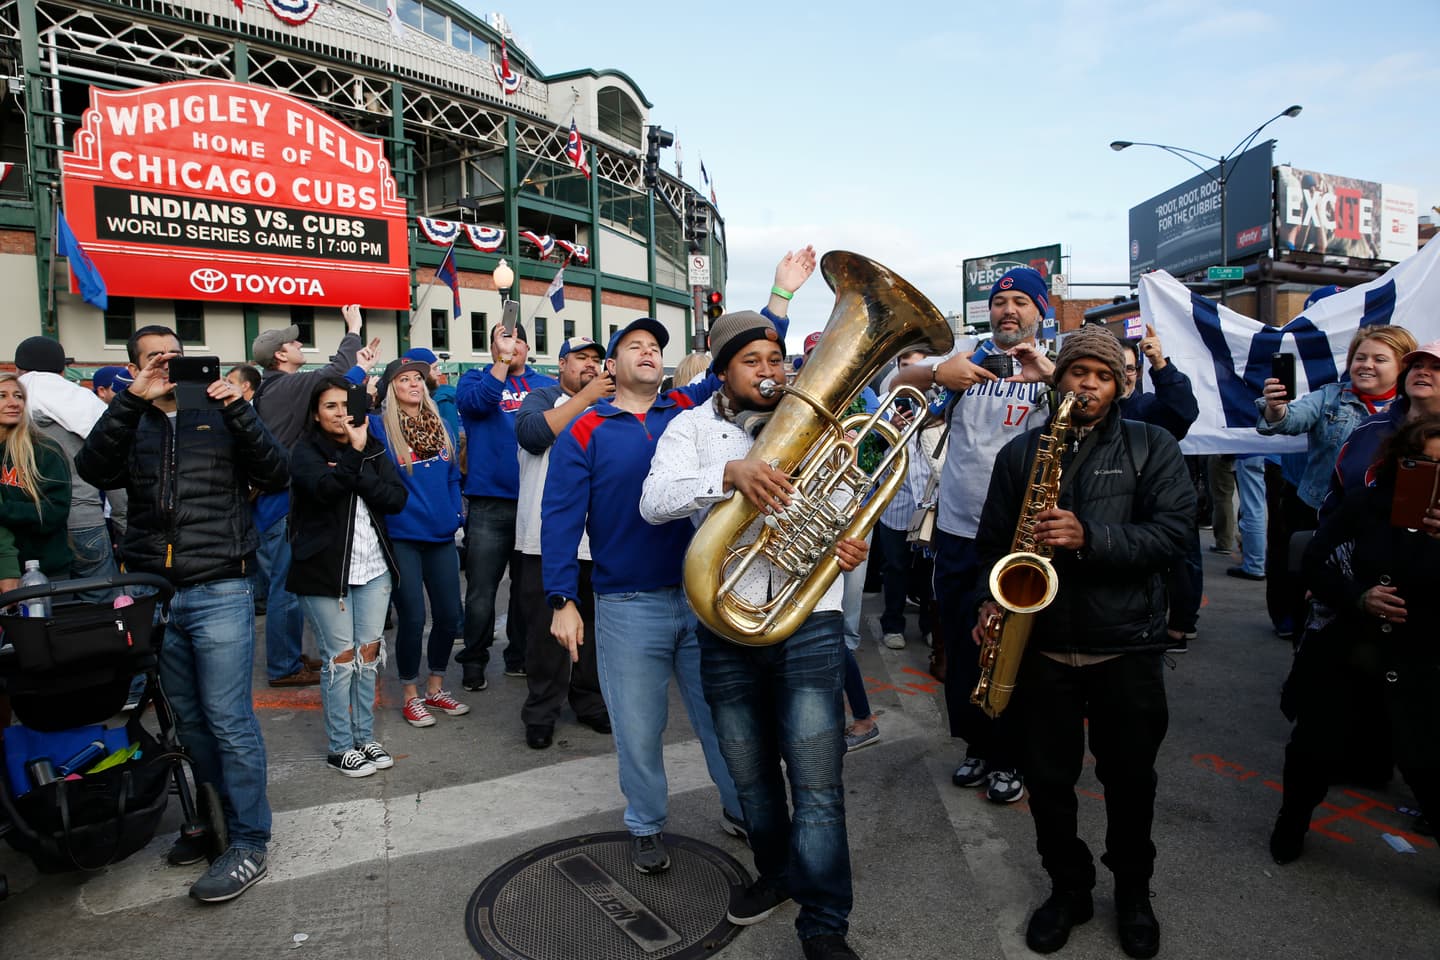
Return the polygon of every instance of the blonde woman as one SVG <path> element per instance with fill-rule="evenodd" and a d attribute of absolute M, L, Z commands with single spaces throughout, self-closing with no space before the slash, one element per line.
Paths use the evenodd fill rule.
<path fill-rule="evenodd" d="M 72 561 L 66 527 L 71 498 L 71 476 L 64 456 L 54 443 L 34 431 L 28 416 L 26 392 L 16 373 L 0 372 L 0 524 L 13 536 L 20 566 L 30 560 L 37 560 L 42 571 L 53 580 L 67 579 Z"/>
<path fill-rule="evenodd" d="M 385 445 L 409 494 L 405 508 L 385 519 L 400 573 L 393 597 L 397 613 L 395 649 L 402 694 L 404 719 L 414 727 L 431 727 L 435 722 L 431 709 L 456 717 L 471 710 L 444 689 L 444 677 L 455 638 L 462 634 L 459 560 L 453 537 L 463 520 L 456 441 L 442 419 L 426 384 L 431 365 L 418 359 L 404 360 L 390 381 L 381 414 L 371 414 L 371 434 Z M 428 672 L 424 697 L 418 691 L 421 645 L 428 593 L 433 624 L 426 649 Z"/>
<path fill-rule="evenodd" d="M 673 377 L 673 383 L 675 387 L 683 387 L 688 385 L 697 378 L 707 373 L 711 362 L 711 358 L 709 352 L 693 352 L 686 355 L 676 367 Z"/>

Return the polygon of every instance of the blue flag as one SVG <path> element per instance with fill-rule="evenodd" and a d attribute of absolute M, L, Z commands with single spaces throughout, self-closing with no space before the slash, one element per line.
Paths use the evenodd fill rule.
<path fill-rule="evenodd" d="M 460 318 L 462 311 L 459 290 L 459 285 L 454 258 L 454 246 L 453 241 L 436 273 L 437 278 L 451 290 L 452 296 L 452 309 L 454 318 Z"/>
<path fill-rule="evenodd" d="M 56 245 L 56 252 L 69 260 L 69 266 L 84 301 L 90 303 L 103 311 L 108 309 L 108 297 L 106 285 L 103 278 L 91 259 L 75 237 L 64 216 L 61 212 L 58 217 Z"/>
<path fill-rule="evenodd" d="M 553 312 L 558 313 L 564 309 L 564 292 L 563 266 L 555 276 L 545 292 L 545 296 L 549 299 Z"/>

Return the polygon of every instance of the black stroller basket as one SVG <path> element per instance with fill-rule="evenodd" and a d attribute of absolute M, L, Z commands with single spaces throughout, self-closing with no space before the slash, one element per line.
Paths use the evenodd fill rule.
<path fill-rule="evenodd" d="M 15 765 L 0 751 L 0 821 L 9 820 L 8 843 L 30 856 L 42 873 L 98 868 L 127 857 L 151 841 L 166 806 L 168 782 L 176 783 L 187 833 L 205 836 L 182 766 L 186 759 L 175 744 L 172 717 L 158 685 L 158 657 L 163 640 L 163 626 L 154 623 L 156 606 L 169 600 L 174 588 L 162 577 L 142 573 L 23 587 L 0 595 L 0 607 L 48 596 L 58 598 L 103 589 L 145 586 L 156 591 L 119 608 L 108 604 L 56 603 L 50 616 L 41 618 L 0 614 L 0 683 L 9 695 L 16 718 L 31 731 L 50 734 L 103 723 L 123 711 L 135 676 L 145 677 L 144 691 L 124 726 L 124 743 L 138 745 L 138 753 L 121 763 L 80 777 L 32 778 L 23 785 L 14 784 Z M 141 717 L 152 702 L 160 729 L 157 737 L 142 725 Z"/>

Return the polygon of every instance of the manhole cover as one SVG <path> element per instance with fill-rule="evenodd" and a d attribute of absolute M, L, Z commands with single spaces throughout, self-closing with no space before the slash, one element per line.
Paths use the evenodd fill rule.
<path fill-rule="evenodd" d="M 742 889 L 752 881 L 744 867 L 722 850 L 690 838 L 666 833 L 664 839 L 672 860 L 668 872 L 645 876 L 634 871 L 629 858 L 630 834 L 622 831 L 568 838 L 538 847 L 508 862 L 486 878 L 468 901 L 466 917 L 466 933 L 479 955 L 493 960 L 658 960 L 707 956 L 727 944 L 740 930 L 724 918 L 733 891 Z"/>

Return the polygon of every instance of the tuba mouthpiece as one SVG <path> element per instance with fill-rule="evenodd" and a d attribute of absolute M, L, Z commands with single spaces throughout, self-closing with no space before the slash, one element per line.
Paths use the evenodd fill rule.
<path fill-rule="evenodd" d="M 774 379 L 765 379 L 759 383 L 757 389 L 761 396 L 767 399 L 771 399 L 781 392 L 782 388 Z"/>

